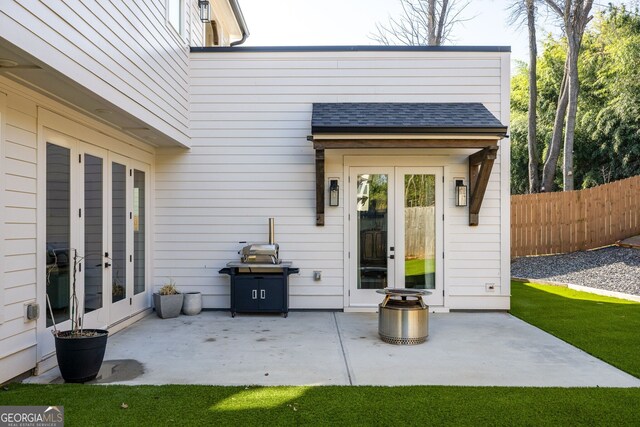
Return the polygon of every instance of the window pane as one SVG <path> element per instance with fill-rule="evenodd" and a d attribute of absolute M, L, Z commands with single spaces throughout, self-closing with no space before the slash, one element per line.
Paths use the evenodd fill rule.
<path fill-rule="evenodd" d="M 167 5 L 167 16 L 170 23 L 179 34 L 183 34 L 183 18 L 182 20 L 183 13 L 183 9 L 182 0 L 168 0 Z"/>
<path fill-rule="evenodd" d="M 69 319 L 70 287 L 70 267 L 73 263 L 70 259 L 70 150 L 47 142 L 46 157 L 46 243 L 47 265 L 46 272 L 47 294 L 52 309 L 56 324 Z M 47 327 L 52 326 L 53 322 L 48 312 L 46 318 Z"/>
<path fill-rule="evenodd" d="M 112 262 L 112 302 L 120 301 L 126 297 L 126 219 L 127 215 L 126 210 L 126 166 L 114 162 L 112 165 L 112 243 L 113 247 Z"/>
<path fill-rule="evenodd" d="M 145 213 L 145 173 L 134 169 L 134 199 L 133 203 L 134 237 L 134 294 L 138 294 L 145 291 L 145 226 L 146 222 Z"/>
<path fill-rule="evenodd" d="M 387 273 L 387 241 L 388 219 L 388 174 L 364 174 L 357 177 L 357 212 L 358 242 L 358 289 L 381 289 L 386 287 L 388 282 Z"/>
<path fill-rule="evenodd" d="M 404 175 L 404 197 L 405 201 L 404 212 L 405 222 L 404 226 L 405 238 L 405 288 L 435 289 L 435 179 L 435 175 Z"/>
<path fill-rule="evenodd" d="M 85 312 L 89 312 L 101 308 L 103 304 L 102 298 L 103 270 L 103 159 L 86 154 L 84 164 L 84 239 L 85 247 L 84 262 Z"/>

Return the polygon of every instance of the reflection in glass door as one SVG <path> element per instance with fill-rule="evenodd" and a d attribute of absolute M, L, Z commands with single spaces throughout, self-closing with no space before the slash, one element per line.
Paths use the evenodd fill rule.
<path fill-rule="evenodd" d="M 70 149 L 47 142 L 46 155 L 46 291 L 50 306 L 56 325 L 70 319 L 70 283 L 72 262 L 70 258 L 71 236 L 70 214 L 71 210 L 71 186 Z M 50 313 L 46 314 L 46 327 L 54 325 Z"/>
<path fill-rule="evenodd" d="M 104 183 L 103 170 L 103 159 L 86 153 L 84 159 L 84 312 L 88 313 L 103 307 L 103 254 L 104 248 L 103 235 L 104 225 L 103 187 Z"/>
<path fill-rule="evenodd" d="M 357 271 L 358 289 L 384 289 L 388 284 L 387 247 L 389 200 L 389 174 L 357 174 L 357 199 L 356 203 L 357 217 L 357 258 L 358 262 Z"/>
<path fill-rule="evenodd" d="M 137 295 L 145 291 L 145 249 L 146 244 L 145 235 L 146 221 L 145 198 L 145 172 L 134 169 L 133 216 L 134 250 L 134 295 Z"/>
<path fill-rule="evenodd" d="M 404 287 L 408 288 L 435 289 L 435 261 L 436 242 L 435 199 L 435 175 L 419 174 L 404 174 L 403 192 L 404 196 Z"/>
<path fill-rule="evenodd" d="M 127 214 L 126 197 L 127 177 L 125 165 L 113 162 L 111 175 L 112 189 L 112 194 L 111 198 L 112 208 L 112 231 L 111 235 L 112 243 L 112 304 L 127 298 Z"/>

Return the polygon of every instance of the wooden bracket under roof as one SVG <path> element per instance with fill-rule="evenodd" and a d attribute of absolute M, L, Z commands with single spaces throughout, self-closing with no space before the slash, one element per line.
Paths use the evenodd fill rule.
<path fill-rule="evenodd" d="M 477 226 L 479 223 L 479 213 L 488 184 L 494 162 L 497 156 L 497 147 L 487 147 L 480 151 L 469 156 L 469 188 L 470 194 L 469 217 L 469 226 Z"/>

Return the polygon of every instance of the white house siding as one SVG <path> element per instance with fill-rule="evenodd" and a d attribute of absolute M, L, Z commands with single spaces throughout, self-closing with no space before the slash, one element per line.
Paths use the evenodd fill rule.
<path fill-rule="evenodd" d="M 4 155 L 2 179 L 4 184 L 0 207 L 4 209 L 4 221 L 2 225 L 2 243 L 4 247 L 3 272 L 4 276 L 1 285 L 4 292 L 4 301 L 1 308 L 3 321 L 0 325 L 0 383 L 34 367 L 36 362 L 36 322 L 24 322 L 24 303 L 36 301 L 36 149 L 37 145 L 36 126 L 36 104 L 27 100 L 0 86 L 0 94 L 6 98 L 6 115 L 3 113 L 4 129 L 1 141 Z"/>
<path fill-rule="evenodd" d="M 34 1 L 3 0 L 0 4 L 0 25 L 3 36 L 10 42 L 52 68 L 184 145 L 188 144 L 188 32 L 181 38 L 165 20 L 165 0 L 124 0 L 102 1 L 77 0 L 71 2 L 40 0 Z"/>
<path fill-rule="evenodd" d="M 67 124 L 72 122 L 74 127 L 84 129 L 109 141 L 99 143 L 105 148 L 127 154 L 127 150 L 136 154 L 131 157 L 151 163 L 154 149 L 136 141 L 27 88 L 0 76 L 0 188 L 0 283 L 0 383 L 36 367 L 38 356 L 36 346 L 38 342 L 37 328 L 45 328 L 44 274 L 38 275 L 39 256 L 44 260 L 44 251 L 37 251 L 39 241 L 44 243 L 44 234 L 38 236 L 39 228 L 44 229 L 44 223 L 38 224 L 45 214 L 37 212 L 37 199 L 41 195 L 37 180 L 39 135 L 38 127 L 43 115 L 62 117 L 68 122 L 52 122 L 50 118 L 47 125 L 59 131 L 74 134 L 77 129 L 69 129 Z M 38 321 L 27 321 L 24 315 L 25 303 L 40 303 L 40 317 Z M 89 139 L 75 135 L 86 141 L 95 142 Z"/>
<path fill-rule="evenodd" d="M 222 51 L 191 54 L 191 151 L 160 151 L 157 159 L 156 238 L 155 262 L 157 279 L 172 277 L 185 290 L 202 290 L 206 307 L 229 307 L 228 277 L 216 273 L 227 261 L 238 258 L 239 241 L 266 241 L 268 217 L 276 217 L 276 240 L 280 245 L 282 258 L 293 261 L 302 273 L 291 278 L 290 299 L 291 308 L 343 308 L 345 287 L 344 199 L 338 208 L 326 208 L 326 226 L 315 227 L 315 176 L 313 147 L 309 141 L 312 102 L 481 102 L 504 123 L 508 124 L 509 53 L 494 52 L 395 51 L 337 52 Z M 447 195 L 445 231 L 445 305 L 449 308 L 508 308 L 509 295 L 508 246 L 508 166 L 509 146 L 505 139 L 494 168 L 477 227 L 468 227 L 468 209 L 453 208 L 452 177 L 467 176 L 467 152 L 445 150 L 445 191 Z M 327 151 L 326 177 L 339 177 L 344 196 L 344 156 L 351 153 Z M 313 270 L 322 270 L 322 282 L 313 281 Z M 495 283 L 496 290 L 487 294 L 485 283 Z M 368 155 L 377 153 L 361 149 L 350 154 Z M 402 156 L 410 153 L 399 151 L 392 154 Z M 427 156 L 436 152 L 426 150 L 421 153 Z"/>

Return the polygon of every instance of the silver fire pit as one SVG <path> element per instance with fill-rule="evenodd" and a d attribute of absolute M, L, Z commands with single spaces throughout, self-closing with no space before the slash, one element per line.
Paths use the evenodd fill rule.
<path fill-rule="evenodd" d="M 379 306 L 379 316 L 378 329 L 380 337 L 383 341 L 391 344 L 402 345 L 413 345 L 423 343 L 426 341 L 428 334 L 428 307 L 421 298 L 425 295 L 431 295 L 430 291 L 418 289 L 392 288 L 378 289 L 376 292 L 385 295 L 383 302 Z"/>

